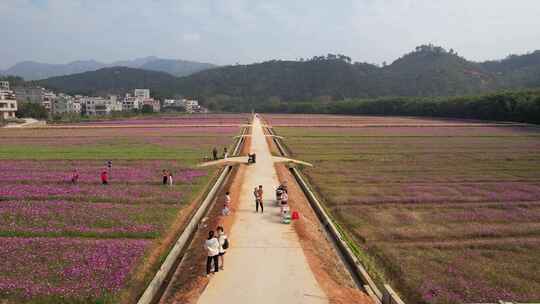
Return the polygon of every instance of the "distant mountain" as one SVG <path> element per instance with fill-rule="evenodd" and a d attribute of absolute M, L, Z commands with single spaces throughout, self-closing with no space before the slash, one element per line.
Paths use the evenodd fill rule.
<path fill-rule="evenodd" d="M 499 61 L 473 62 L 459 56 L 456 52 L 431 45 L 422 45 L 391 63 L 382 67 L 366 63 L 352 63 L 349 57 L 341 55 L 316 56 L 308 60 L 290 61 L 274 60 L 255 64 L 227 66 L 204 70 L 187 76 L 178 78 L 164 73 L 153 74 L 149 71 L 137 69 L 102 69 L 92 72 L 48 79 L 39 82 L 46 86 L 52 86 L 60 91 L 97 94 L 110 93 L 140 87 L 148 87 L 159 96 L 183 95 L 198 98 L 202 103 L 211 104 L 217 109 L 232 110 L 248 110 L 254 107 L 271 103 L 277 106 L 282 103 L 292 103 L 303 101 L 333 102 L 337 100 L 391 96 L 446 96 L 469 95 L 508 89 L 540 88 L 540 51 L 518 56 L 512 56 Z M 169 73 L 175 73 L 174 65 L 166 60 L 158 60 L 152 59 L 142 65 L 147 69 L 165 69 Z M 179 63 L 183 70 L 188 69 L 189 65 Z M 154 77 L 160 81 L 154 81 L 151 77 Z M 101 77 L 108 81 L 100 81 Z"/>
<path fill-rule="evenodd" d="M 511 55 L 502 60 L 496 61 L 487 61 L 480 64 L 483 68 L 497 76 L 501 81 L 501 86 L 508 88 L 512 88 L 516 87 L 523 88 L 539 86 L 540 84 L 540 49 L 531 53 L 523 55 Z"/>
<path fill-rule="evenodd" d="M 156 58 L 156 59 L 148 61 L 138 66 L 138 68 L 148 70 L 165 72 L 178 77 L 190 75 L 201 71 L 211 69 L 216 67 L 216 65 L 205 63 L 195 62 L 182 60 L 160 59 Z"/>
<path fill-rule="evenodd" d="M 66 64 L 51 64 L 28 61 L 21 62 L 2 72 L 2 74 L 22 77 L 26 80 L 36 80 L 55 76 L 72 74 L 101 68 L 105 65 L 96 61 L 90 60 L 86 61 L 76 61 Z"/>
<path fill-rule="evenodd" d="M 138 68 L 147 63 L 156 60 L 160 60 L 160 58 L 153 56 L 150 56 L 146 57 L 136 58 L 132 60 L 128 60 L 116 61 L 109 64 L 110 67 L 117 66 L 121 66 L 133 68 Z"/>
<path fill-rule="evenodd" d="M 390 95 L 411 96 L 445 96 L 469 94 L 473 94 L 492 90 L 497 88 L 500 81 L 480 64 L 469 61 L 459 56 L 452 50 L 447 51 L 441 47 L 429 45 L 418 46 L 414 51 L 403 56 L 381 70 L 388 86 Z"/>
<path fill-rule="evenodd" d="M 139 68 L 169 73 L 175 76 L 185 76 L 202 70 L 217 67 L 212 64 L 181 60 L 163 59 L 151 56 L 149 57 L 138 58 L 133 60 L 117 61 L 109 64 L 100 62 L 94 60 L 76 61 L 65 64 L 54 64 L 42 63 L 31 61 L 27 61 L 18 63 L 4 71 L 0 71 L 0 74 L 16 76 L 22 77 L 26 80 L 36 80 L 59 76 L 74 74 L 89 71 L 94 71 L 102 68 L 120 66 L 135 68 Z"/>
<path fill-rule="evenodd" d="M 82 94 L 96 96 L 111 94 L 123 94 L 131 91 L 136 88 L 147 88 L 151 90 L 153 96 L 160 97 L 170 96 L 174 94 L 177 86 L 178 78 L 166 73 L 125 67 L 111 67 L 82 73 L 64 76 L 60 76 L 37 81 L 39 85 L 58 91 L 64 92 L 70 94 Z"/>

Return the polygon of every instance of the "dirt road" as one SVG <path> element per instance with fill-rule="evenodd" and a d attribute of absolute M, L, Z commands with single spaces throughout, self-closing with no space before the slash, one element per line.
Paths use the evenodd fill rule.
<path fill-rule="evenodd" d="M 292 226 L 280 223 L 279 209 L 274 204 L 274 192 L 279 183 L 272 158 L 260 120 L 254 118 L 251 143 L 251 151 L 257 154 L 257 163 L 251 165 L 246 168 L 234 225 L 229 233 L 231 246 L 226 255 L 225 270 L 214 275 L 197 302 L 203 304 L 224 303 L 256 303 L 260 304 L 269 303 L 328 303 L 327 297 L 319 285 L 310 269 L 297 235 Z M 264 213 L 255 213 L 255 207 L 253 195 L 253 187 L 263 184 L 265 209 Z"/>

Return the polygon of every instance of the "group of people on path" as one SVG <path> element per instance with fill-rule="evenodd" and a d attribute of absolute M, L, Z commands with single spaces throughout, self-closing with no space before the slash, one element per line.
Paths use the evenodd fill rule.
<path fill-rule="evenodd" d="M 216 230 L 218 235 L 213 231 L 209 231 L 207 240 L 205 242 L 205 249 L 207 253 L 206 272 L 206 276 L 219 272 L 219 270 L 224 270 L 224 257 L 229 247 L 229 241 L 226 235 L 222 226 L 218 226 Z M 212 270 L 212 264 L 213 266 L 213 273 Z"/>
<path fill-rule="evenodd" d="M 285 182 L 281 184 L 280 184 L 278 188 L 276 190 L 276 199 L 278 203 L 282 206 L 288 204 L 288 192 L 287 183 Z M 255 200 L 255 210 L 257 214 L 259 211 L 259 206 L 261 210 L 261 213 L 264 213 L 263 194 L 264 193 L 262 185 L 258 185 L 260 186 L 254 188 L 253 193 Z"/>
<path fill-rule="evenodd" d="M 213 160 L 218 160 L 219 156 L 218 155 L 218 150 L 215 146 L 212 150 Z M 224 147 L 222 157 L 223 155 L 223 159 L 227 159 L 229 154 L 228 153 L 227 147 Z"/>

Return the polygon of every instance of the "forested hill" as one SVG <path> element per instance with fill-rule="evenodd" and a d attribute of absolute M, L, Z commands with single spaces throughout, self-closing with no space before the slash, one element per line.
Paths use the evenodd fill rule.
<path fill-rule="evenodd" d="M 54 90 L 70 94 L 81 94 L 93 96 L 97 96 L 111 94 L 123 94 L 131 91 L 136 88 L 149 88 L 155 97 L 166 97 L 175 94 L 178 84 L 179 79 L 167 73 L 124 67 L 114 67 L 110 68 L 105 68 L 95 71 L 80 73 L 71 75 L 54 77 L 43 80 L 37 81 L 35 83 Z"/>
<path fill-rule="evenodd" d="M 271 103 L 292 102 L 312 100 L 323 101 L 390 96 L 450 96 L 476 94 L 508 89 L 536 88 L 540 87 L 540 51 L 520 56 L 514 55 L 499 61 L 473 62 L 460 57 L 456 52 L 431 45 L 423 45 L 389 64 L 381 67 L 366 63 L 353 63 L 349 57 L 340 55 L 317 56 L 306 60 L 288 61 L 277 60 L 254 64 L 227 66 L 203 71 L 186 77 L 176 78 L 166 74 L 145 71 L 138 69 L 113 68 L 43 80 L 40 84 L 71 93 L 76 92 L 91 94 L 116 93 L 139 87 L 148 87 L 159 96 L 175 94 L 197 98 L 207 105 L 226 110 L 246 110 Z"/>

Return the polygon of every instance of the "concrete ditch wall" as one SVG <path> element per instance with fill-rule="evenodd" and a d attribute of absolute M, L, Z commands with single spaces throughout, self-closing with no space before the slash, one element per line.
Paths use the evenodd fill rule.
<path fill-rule="evenodd" d="M 224 167 L 215 183 L 210 189 L 206 196 L 196 211 L 187 224 L 185 228 L 164 261 L 160 268 L 139 299 L 137 304 L 152 304 L 160 297 L 163 290 L 163 285 L 173 272 L 176 265 L 179 265 L 178 260 L 182 258 L 183 254 L 190 244 L 193 236 L 197 230 L 201 221 L 212 207 L 215 201 L 216 195 L 229 176 L 232 170 L 232 166 Z M 244 137 L 240 136 L 235 145 L 232 155 L 237 155 L 245 141 Z M 241 135 L 245 135 L 247 128 L 243 128 Z"/>

